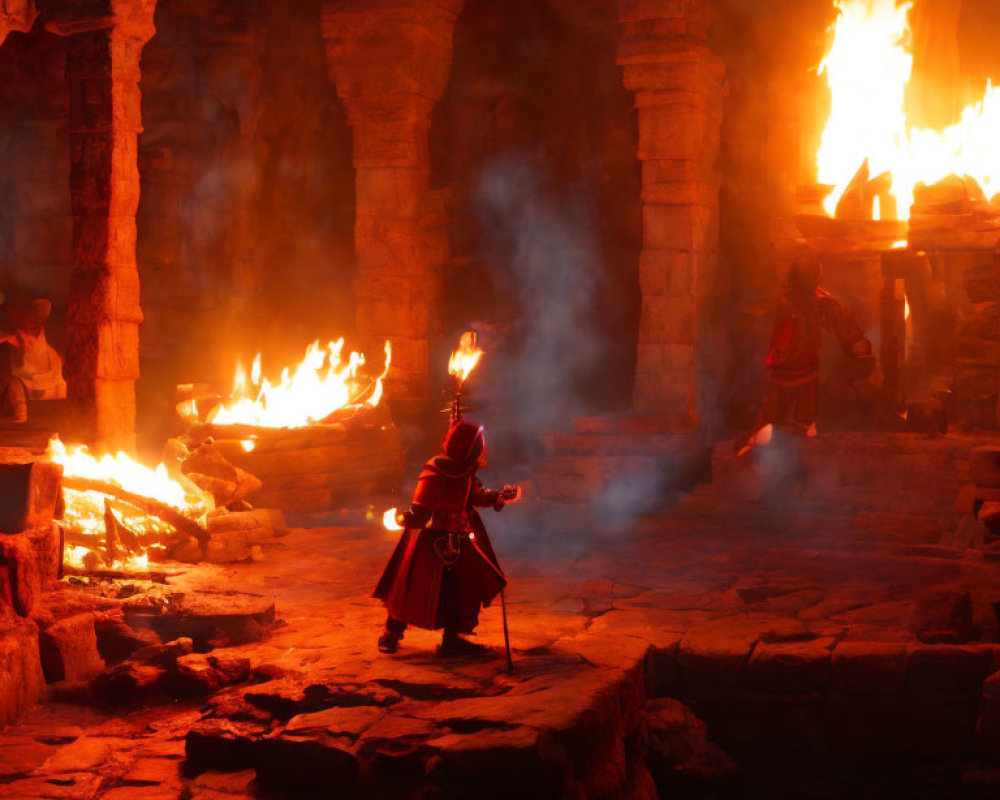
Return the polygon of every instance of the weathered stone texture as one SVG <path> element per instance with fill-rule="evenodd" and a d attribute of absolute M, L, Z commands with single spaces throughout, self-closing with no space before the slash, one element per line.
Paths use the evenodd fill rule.
<path fill-rule="evenodd" d="M 621 31 L 618 61 L 624 68 L 624 84 L 635 93 L 639 119 L 638 157 L 643 163 L 643 251 L 640 263 L 640 285 L 643 296 L 639 330 L 639 352 L 632 404 L 640 412 L 684 412 L 697 420 L 699 403 L 697 384 L 697 334 L 701 320 L 701 302 L 712 286 L 718 239 L 718 177 L 714 169 L 719 150 L 724 70 L 721 60 L 710 51 L 705 40 L 712 16 L 711 3 L 704 0 L 619 0 Z M 692 346 L 692 357 L 676 368 L 664 370 L 665 346 Z"/>
<path fill-rule="evenodd" d="M 0 621 L 0 728 L 10 723 L 39 699 L 44 688 L 44 678 L 39 656 L 37 627 L 31 620 L 19 620 L 8 622 Z"/>
<path fill-rule="evenodd" d="M 432 323 L 428 309 L 433 308 L 440 289 L 425 246 L 422 222 L 429 176 L 428 134 L 433 108 L 445 89 L 451 64 L 453 28 L 465 0 L 379 4 L 357 1 L 326 4 L 323 15 L 329 73 L 345 106 L 353 130 L 357 193 L 355 237 L 357 268 L 354 286 L 357 298 L 356 317 L 359 333 L 371 349 L 387 338 L 392 342 L 394 369 L 386 386 L 390 394 L 417 409 L 428 401 L 428 341 Z M 386 291 L 387 279 L 394 287 Z"/>
<path fill-rule="evenodd" d="M 128 445 L 134 433 L 134 381 L 139 377 L 138 326 L 141 321 L 135 251 L 136 232 L 135 217 L 139 199 L 137 136 L 141 129 L 140 53 L 153 33 L 154 0 L 111 0 L 92 10 L 95 18 L 52 26 L 56 32 L 70 34 L 66 71 L 70 102 L 70 190 L 74 220 L 74 272 L 70 294 L 66 372 L 70 398 L 79 410 L 86 435 L 105 448 Z"/>

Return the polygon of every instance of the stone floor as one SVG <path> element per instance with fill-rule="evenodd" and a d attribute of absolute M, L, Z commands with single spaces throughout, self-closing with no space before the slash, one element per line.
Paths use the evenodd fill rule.
<path fill-rule="evenodd" d="M 179 800 L 291 796 L 293 789 L 318 796 L 647 797 L 683 785 L 680 796 L 789 797 L 995 796 L 1000 780 L 988 757 L 1000 750 L 1000 710 L 991 706 L 992 676 L 1000 667 L 1000 633 L 991 603 L 1000 600 L 1000 562 L 958 530 L 955 498 L 968 477 L 968 452 L 978 438 L 844 435 L 807 442 L 780 442 L 737 461 L 720 446 L 713 457 L 714 479 L 663 513 L 627 522 L 595 513 L 569 531 L 540 526 L 530 501 L 486 519 L 512 583 L 506 596 L 515 673 L 506 674 L 500 608 L 485 610 L 477 638 L 492 649 L 483 656 L 441 661 L 434 654 L 436 635 L 411 630 L 396 656 L 381 656 L 375 646 L 383 611 L 367 596 L 395 540 L 376 526 L 298 530 L 268 548 L 261 562 L 193 567 L 171 579 L 179 591 L 231 588 L 275 598 L 279 621 L 262 642 L 229 649 L 251 660 L 253 678 L 202 701 L 110 710 L 49 701 L 0 735 L 0 797 Z M 658 773 L 649 757 L 649 697 L 678 697 L 708 724 L 708 736 L 736 761 L 737 771 L 698 767 L 699 754 L 659 752 L 672 768 Z"/>

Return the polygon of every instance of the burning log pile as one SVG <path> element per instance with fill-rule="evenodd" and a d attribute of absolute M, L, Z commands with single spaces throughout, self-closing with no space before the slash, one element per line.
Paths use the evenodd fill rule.
<path fill-rule="evenodd" d="M 404 465 L 404 447 L 386 406 L 380 403 L 392 353 L 387 341 L 383 369 L 377 376 L 364 374 L 365 356 L 355 353 L 344 359 L 342 339 L 323 346 L 314 342 L 294 371 L 286 368 L 274 383 L 262 375 L 260 353 L 256 357 L 249 376 L 238 364 L 228 400 L 212 394 L 208 387 L 189 385 L 178 388 L 184 397 L 177 410 L 189 423 L 188 439 L 196 441 L 211 440 L 214 451 L 237 468 L 259 477 L 260 485 L 242 495 L 255 504 L 295 512 L 319 512 L 368 503 L 373 496 L 392 494 L 401 484 Z"/>
<path fill-rule="evenodd" d="M 279 512 L 250 509 L 243 497 L 260 487 L 259 479 L 231 465 L 208 442 L 190 446 L 180 439 L 168 442 L 166 462 L 151 470 L 122 453 L 97 459 L 80 446 L 68 449 L 57 439 L 51 440 L 47 457 L 64 468 L 63 489 L 64 508 L 60 524 L 65 544 L 63 570 L 65 574 L 114 575 L 148 573 L 150 559 L 231 561 L 251 556 L 259 543 L 288 531 Z"/>

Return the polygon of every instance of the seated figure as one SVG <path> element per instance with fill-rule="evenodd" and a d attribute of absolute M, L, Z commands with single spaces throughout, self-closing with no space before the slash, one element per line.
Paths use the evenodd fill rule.
<path fill-rule="evenodd" d="M 51 302 L 46 299 L 36 299 L 26 305 L 11 310 L 10 316 L 14 331 L 0 338 L 0 416 L 17 421 L 25 421 L 27 414 L 27 399 L 65 399 L 67 388 L 62 372 L 62 360 L 46 339 L 44 325 L 51 312 Z"/>

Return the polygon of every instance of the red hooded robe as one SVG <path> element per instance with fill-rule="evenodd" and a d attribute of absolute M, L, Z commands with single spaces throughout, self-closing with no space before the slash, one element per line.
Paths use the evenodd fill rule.
<path fill-rule="evenodd" d="M 469 634 L 477 626 L 480 607 L 488 606 L 507 583 L 475 506 L 497 506 L 498 492 L 485 490 L 475 474 L 480 457 L 486 451 L 482 428 L 461 420 L 452 426 L 444 440 L 444 453 L 428 461 L 419 476 L 411 511 L 405 515 L 403 533 L 372 595 L 385 603 L 390 617 L 426 629 L 446 628 L 456 633 Z M 459 551 L 453 564 L 448 564 L 440 553 L 449 545 L 457 542 Z"/>

